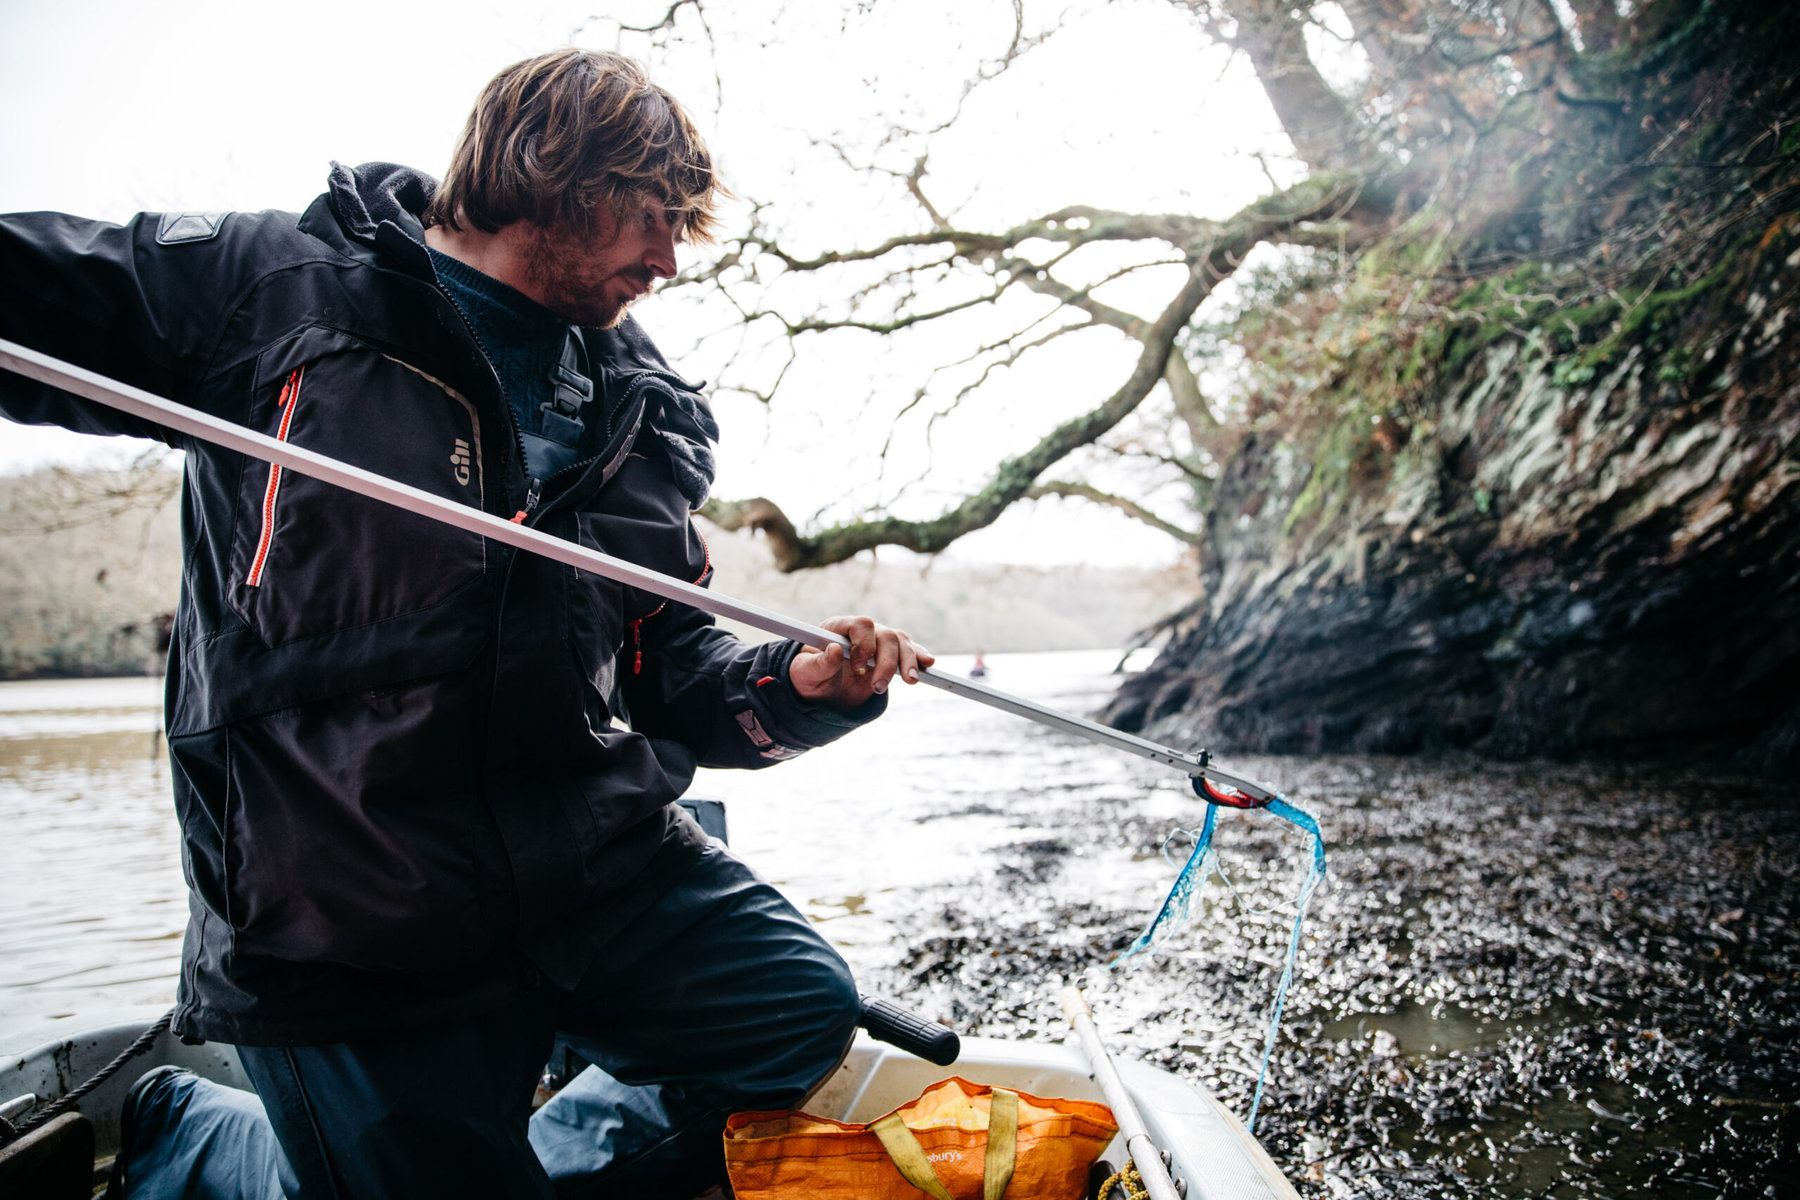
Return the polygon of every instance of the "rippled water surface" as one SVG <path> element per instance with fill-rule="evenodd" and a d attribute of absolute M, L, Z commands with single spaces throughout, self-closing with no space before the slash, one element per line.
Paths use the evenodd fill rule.
<path fill-rule="evenodd" d="M 0 1020 L 166 1001 L 173 996 L 186 904 L 161 726 L 161 679 L 138 678 L 0 684 Z"/>
<path fill-rule="evenodd" d="M 1274 782 L 1318 814 L 1330 843 L 1332 878 L 1314 902 L 1257 1133 L 1309 1197 L 1781 1196 L 1800 1169 L 1800 885 L 1800 805 L 1789 788 L 1698 773 L 1451 761 L 1249 758 L 1230 766 Z M 1111 974 L 1104 968 L 1153 914 L 1175 871 L 1158 851 L 1170 831 L 1201 820 L 1184 778 L 923 688 L 901 689 L 886 719 L 834 746 L 762 773 L 704 773 L 696 791 L 729 800 L 733 845 L 794 898 L 843 949 L 865 983 L 974 1034 L 1061 1038 L 1055 995 L 1065 979 L 1082 979 L 1114 1048 L 1194 1077 L 1246 1111 L 1306 849 L 1303 838 L 1263 814 L 1224 814 L 1217 843 L 1239 895 L 1211 882 L 1198 920 L 1156 955 Z M 153 680 L 0 685 L 0 1020 L 170 998 L 185 908 Z M 1076 711 L 1091 711 L 1110 687 L 1111 654 L 991 656 L 994 685 Z"/>

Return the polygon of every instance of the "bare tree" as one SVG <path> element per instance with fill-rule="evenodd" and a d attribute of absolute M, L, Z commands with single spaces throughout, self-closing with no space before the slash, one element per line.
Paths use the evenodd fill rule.
<path fill-rule="evenodd" d="M 1341 5 L 1270 0 L 1155 0 L 1187 16 L 1196 53 L 1223 46 L 1248 62 L 1290 144 L 1285 173 L 1266 194 L 1221 220 L 1187 213 L 1127 212 L 1069 202 L 998 227 L 960 221 L 961 197 L 936 195 L 930 173 L 934 145 L 964 121 L 971 99 L 1080 23 L 1075 9 L 1043 14 L 1015 0 L 1004 39 L 925 118 L 895 121 L 880 138 L 819 140 L 849 173 L 906 203 L 890 235 L 862 244 L 807 248 L 778 226 L 776 202 L 758 198 L 716 259 L 675 282 L 725 299 L 739 323 L 788 347 L 777 369 L 730 363 L 719 385 L 779 405 L 788 367 L 833 338 L 898 338 L 929 329 L 952 350 L 918 366 L 897 415 L 930 409 L 935 422 L 1050 347 L 1102 336 L 1131 351 L 1084 412 L 1042 427 L 1029 447 L 998 459 L 984 481 L 930 513 L 894 503 L 904 488 L 848 520 L 806 529 L 772 496 L 711 500 L 702 513 L 726 528 L 759 529 L 786 571 L 825 565 L 886 544 L 932 554 L 995 520 L 1012 504 L 1049 495 L 1109 505 L 1192 544 L 1192 514 L 1158 515 L 1148 493 L 1184 484 L 1197 505 L 1250 415 L 1207 398 L 1203 382 L 1214 362 L 1195 352 L 1199 311 L 1260 247 L 1287 247 L 1340 265 L 1410 222 L 1456 220 L 1465 240 L 1529 207 L 1546 174 L 1532 167 L 1617 116 L 1591 106 L 1581 83 L 1584 52 L 1616 45 L 1627 22 L 1610 0 L 1581 0 L 1560 8 L 1550 0 L 1348 0 Z M 1107 285 L 1128 277 L 1141 295 L 1150 280 L 1164 281 L 1156 304 L 1132 311 L 1096 297 Z M 1123 494 L 1084 474 L 1128 459 L 1136 468 Z M 703 19 L 700 0 L 670 6 L 657 28 L 674 28 L 688 11 Z"/>

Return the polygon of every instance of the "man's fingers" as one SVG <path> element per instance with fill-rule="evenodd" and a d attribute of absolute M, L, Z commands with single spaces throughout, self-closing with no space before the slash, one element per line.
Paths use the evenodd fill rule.
<path fill-rule="evenodd" d="M 877 655 L 875 622 L 867 618 L 845 618 L 838 622 L 840 627 L 834 630 L 844 634 L 850 642 L 849 659 L 856 676 L 866 676 L 873 669 Z"/>
<path fill-rule="evenodd" d="M 900 636 L 900 673 L 908 685 L 917 684 L 919 662 L 918 649 L 908 637 Z"/>
<path fill-rule="evenodd" d="M 901 643 L 903 639 L 896 631 L 883 630 L 878 639 L 877 657 L 874 670 L 873 691 L 884 693 L 901 663 Z"/>
<path fill-rule="evenodd" d="M 917 645 L 902 631 L 882 626 L 865 616 L 837 616 L 822 621 L 820 626 L 844 637 L 849 647 L 818 663 L 820 674 L 836 674 L 838 693 L 843 703 L 857 703 L 874 693 L 884 693 L 897 674 L 907 683 L 917 683 L 922 668 L 930 666 L 936 659 L 929 651 Z"/>

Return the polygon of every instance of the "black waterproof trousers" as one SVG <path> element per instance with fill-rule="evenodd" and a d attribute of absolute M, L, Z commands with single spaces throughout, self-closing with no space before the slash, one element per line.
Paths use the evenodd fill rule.
<path fill-rule="evenodd" d="M 795 1107 L 840 1061 L 852 1038 L 860 1005 L 848 966 L 788 901 L 716 842 L 656 905 L 616 937 L 574 992 L 524 986 L 516 1003 L 455 1024 L 379 1041 L 312 1046 L 239 1048 L 267 1117 L 241 1092 L 183 1076 L 160 1079 L 139 1097 L 126 1155 L 125 1178 L 129 1197 L 244 1197 L 248 1200 L 399 1200 L 454 1197 L 688 1197 L 723 1179 L 721 1129 L 731 1111 Z M 593 1065 L 534 1115 L 529 1108 L 535 1085 L 557 1035 Z"/>

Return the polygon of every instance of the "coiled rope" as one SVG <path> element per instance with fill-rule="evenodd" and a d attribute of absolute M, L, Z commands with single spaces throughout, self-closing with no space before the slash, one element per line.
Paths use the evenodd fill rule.
<path fill-rule="evenodd" d="M 87 1080 L 57 1100 L 18 1124 L 0 1119 L 0 1146 L 6 1145 L 74 1108 L 85 1097 L 119 1072 L 131 1061 L 146 1052 L 170 1025 L 177 1009 L 172 1007 L 142 1033 L 123 1051 Z"/>
<path fill-rule="evenodd" d="M 1116 1189 L 1123 1200 L 1150 1200 L 1150 1193 L 1145 1187 L 1134 1160 L 1128 1159 L 1124 1168 L 1105 1179 L 1096 1191 L 1095 1200 L 1108 1200 L 1109 1195 Z"/>

